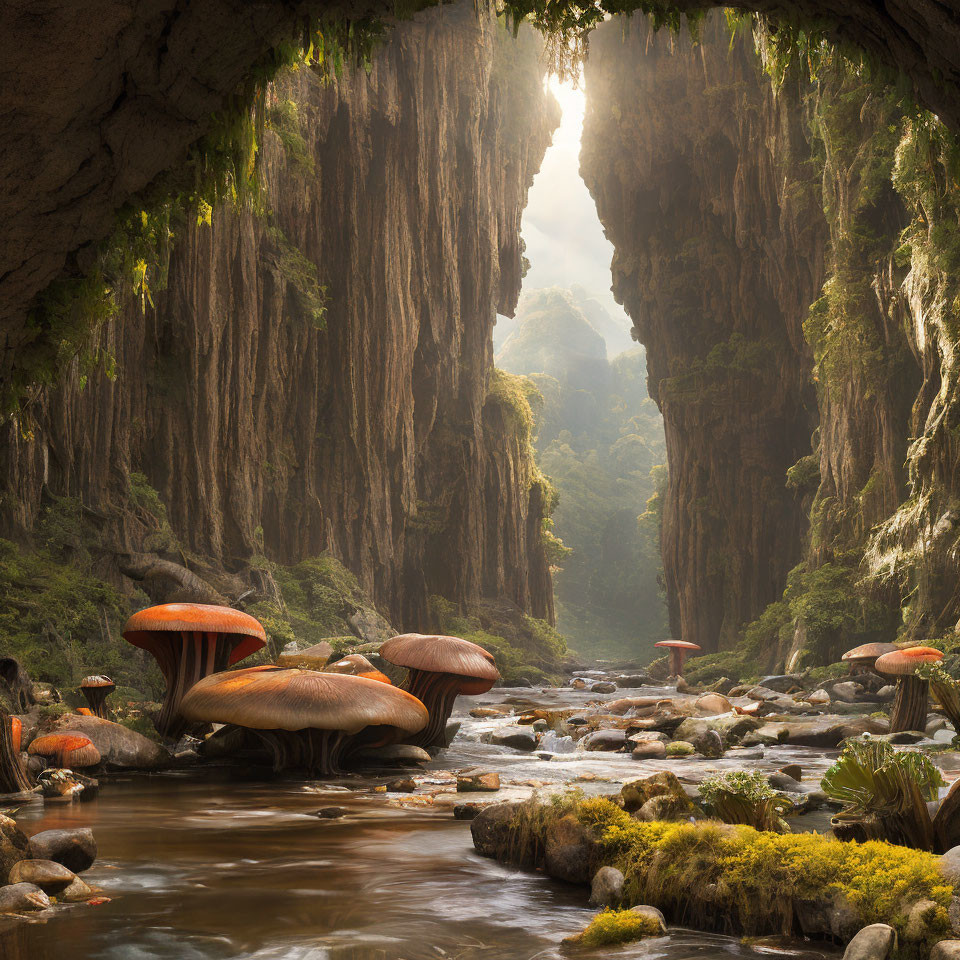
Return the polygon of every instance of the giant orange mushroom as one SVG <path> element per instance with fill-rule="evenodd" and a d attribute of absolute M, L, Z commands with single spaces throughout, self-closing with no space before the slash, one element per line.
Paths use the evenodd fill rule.
<path fill-rule="evenodd" d="M 681 676 L 683 663 L 687 655 L 691 651 L 697 651 L 701 649 L 699 645 L 691 642 L 677 639 L 670 639 L 655 643 L 654 646 L 669 649 L 670 653 L 670 670 L 671 676 Z"/>
<path fill-rule="evenodd" d="M 355 747 L 392 743 L 423 728 L 429 717 L 421 701 L 394 686 L 356 676 L 273 666 L 262 666 L 210 675 L 195 684 L 180 704 L 184 715 L 190 721 L 228 723 L 247 729 L 265 742 L 272 752 L 275 770 L 302 768 L 312 774 L 329 775 L 339 771 L 342 759 Z"/>
<path fill-rule="evenodd" d="M 61 733 L 47 734 L 34 739 L 28 747 L 28 754 L 38 755 L 59 767 L 83 768 L 95 766 L 101 762 L 101 755 L 90 739 L 78 733 L 65 731 Z"/>
<path fill-rule="evenodd" d="M 407 668 L 408 674 L 402 687 L 425 704 L 430 716 L 428 724 L 414 737 L 406 742 L 425 747 L 446 745 L 445 730 L 457 696 L 481 694 L 489 690 L 500 677 L 492 655 L 476 644 L 456 637 L 439 635 L 414 634 L 395 635 L 380 646 L 379 654 L 390 663 Z"/>
<path fill-rule="evenodd" d="M 112 679 L 104 675 L 92 675 L 84 678 L 81 682 L 80 688 L 86 699 L 93 714 L 103 719 L 109 719 L 105 702 L 108 695 L 115 690 L 115 684 Z"/>
<path fill-rule="evenodd" d="M 155 726 L 163 736 L 178 737 L 185 725 L 180 709 L 181 700 L 188 690 L 200 679 L 236 663 L 263 647 L 266 640 L 264 628 L 255 618 L 233 608 L 195 603 L 172 603 L 147 608 L 131 616 L 124 627 L 123 636 L 130 643 L 147 650 L 156 658 L 167 684 L 165 699 Z"/>
<path fill-rule="evenodd" d="M 936 663 L 943 659 L 943 652 L 923 645 L 904 649 L 898 649 L 882 655 L 875 662 L 876 672 L 897 679 L 897 688 L 891 712 L 890 729 L 892 733 L 925 729 L 928 705 L 928 681 L 916 674 L 917 667 L 925 663 Z"/>

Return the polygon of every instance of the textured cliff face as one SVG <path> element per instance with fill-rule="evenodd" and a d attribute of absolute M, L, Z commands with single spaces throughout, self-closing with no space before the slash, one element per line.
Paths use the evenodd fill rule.
<path fill-rule="evenodd" d="M 100 350 L 116 359 L 115 379 L 102 366 L 87 376 L 75 365 L 66 384 L 38 406 L 32 439 L 15 423 L 6 432 L 3 454 L 3 520 L 8 534 L 30 530 L 45 491 L 76 496 L 102 521 L 107 538 L 118 551 L 149 548 L 149 526 L 130 504 L 131 474 L 143 473 L 166 505 L 173 531 L 187 550 L 231 572 L 243 571 L 255 553 L 287 564 L 327 549 L 344 561 L 387 614 L 410 629 L 427 625 L 427 596 L 437 593 L 456 601 L 505 595 L 538 617 L 552 615 L 551 581 L 540 541 L 541 499 L 525 438 L 509 428 L 497 397 L 488 398 L 494 313 L 512 311 L 520 284 L 519 217 L 555 122 L 554 107 L 545 100 L 533 41 L 518 44 L 468 4 L 424 14 L 396 29 L 371 66 L 326 85 L 307 69 L 291 72 L 272 87 L 267 104 L 274 129 L 265 142 L 265 211 L 217 211 L 210 225 L 192 227 L 174 249 L 167 288 L 143 311 L 132 303 L 102 331 Z"/>
<path fill-rule="evenodd" d="M 810 376 L 811 358 L 803 338 L 802 320 L 821 283 L 826 232 L 813 190 L 784 190 L 805 155 L 799 110 L 788 89 L 776 100 L 758 69 L 750 38 L 731 43 L 716 14 L 703 29 L 703 43 L 694 46 L 686 34 L 652 33 L 644 19 L 633 18 L 628 32 L 612 21 L 596 31 L 586 69 L 587 110 L 581 168 L 615 252 L 612 268 L 614 293 L 634 319 L 636 336 L 647 348 L 650 393 L 663 411 L 670 475 L 663 517 L 662 548 L 672 630 L 708 650 L 732 643 L 741 627 L 781 594 L 788 572 L 801 558 L 805 521 L 799 495 L 785 486 L 785 472 L 809 450 L 816 419 Z"/>

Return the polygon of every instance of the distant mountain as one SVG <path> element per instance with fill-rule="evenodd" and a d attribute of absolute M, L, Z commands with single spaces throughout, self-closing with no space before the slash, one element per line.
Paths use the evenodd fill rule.
<path fill-rule="evenodd" d="M 624 313 L 618 321 L 609 313 L 598 300 L 594 298 L 579 284 L 573 284 L 569 289 L 572 300 L 584 314 L 590 323 L 601 335 L 605 340 L 608 358 L 612 359 L 623 351 L 635 349 L 638 344 L 632 339 L 630 322 Z"/>

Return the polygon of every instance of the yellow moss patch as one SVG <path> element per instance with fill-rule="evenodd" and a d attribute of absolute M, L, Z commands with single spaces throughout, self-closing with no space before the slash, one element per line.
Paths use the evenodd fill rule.
<path fill-rule="evenodd" d="M 629 943 L 643 938 L 661 935 L 662 931 L 659 922 L 653 917 L 626 910 L 608 910 L 597 915 L 585 929 L 579 942 L 587 946 L 599 946 Z"/>

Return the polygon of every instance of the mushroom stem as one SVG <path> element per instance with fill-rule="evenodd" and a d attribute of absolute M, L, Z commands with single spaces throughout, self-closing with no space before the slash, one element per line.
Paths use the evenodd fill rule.
<path fill-rule="evenodd" d="M 405 742 L 422 747 L 446 747 L 446 726 L 453 709 L 457 695 L 464 678 L 452 674 L 438 673 L 410 669 L 403 687 L 406 691 L 421 701 L 427 709 L 429 716 L 427 724 L 422 730 L 408 738 Z"/>
<path fill-rule="evenodd" d="M 19 793 L 32 790 L 33 786 L 23 764 L 19 750 L 15 745 L 11 716 L 5 711 L 0 711 L 0 793 Z"/>
<path fill-rule="evenodd" d="M 184 695 L 199 680 L 209 674 L 225 670 L 228 666 L 230 654 L 239 641 L 238 637 L 210 632 L 195 632 L 185 631 L 180 633 L 179 643 L 171 644 L 169 650 L 155 654 L 167 684 L 165 699 L 156 723 L 157 730 L 163 736 L 178 738 L 187 726 L 187 721 L 180 715 L 180 705 Z"/>
<path fill-rule="evenodd" d="M 104 719 L 109 719 L 106 703 L 107 692 L 106 688 L 100 687 L 83 687 L 82 691 L 94 716 Z"/>
<path fill-rule="evenodd" d="M 672 648 L 670 652 L 670 665 L 671 675 L 676 676 L 680 676 L 682 671 L 683 657 L 683 651 L 678 648 Z"/>
<path fill-rule="evenodd" d="M 891 712 L 890 733 L 908 731 L 923 731 L 926 725 L 928 701 L 928 681 L 914 675 L 903 675 L 898 678 L 897 688 Z"/>
<path fill-rule="evenodd" d="M 296 731 L 255 729 L 250 727 L 251 732 L 260 738 L 272 752 L 274 772 L 292 769 L 304 769 L 308 774 L 324 776 L 334 775 L 341 772 L 340 765 L 347 739 L 343 731 L 308 728 Z"/>

